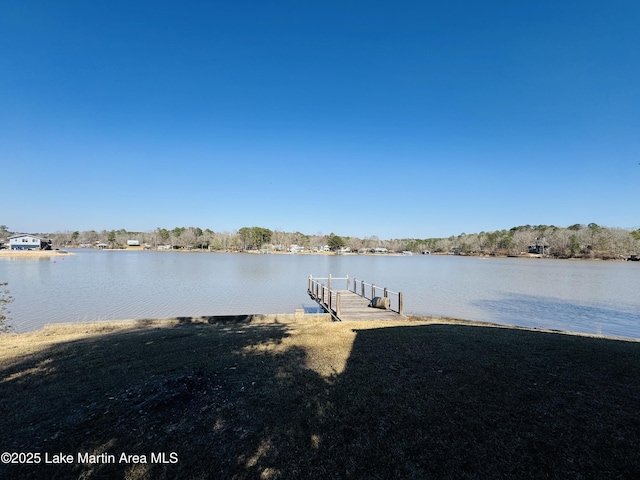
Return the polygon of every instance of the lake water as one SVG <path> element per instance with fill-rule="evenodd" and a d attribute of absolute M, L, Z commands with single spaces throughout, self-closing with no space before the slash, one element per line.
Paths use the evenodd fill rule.
<path fill-rule="evenodd" d="M 307 276 L 326 277 L 329 273 L 338 278 L 348 275 L 404 294 L 405 313 L 453 317 L 529 327 L 537 327 L 625 337 L 640 338 L 640 265 L 636 262 L 602 262 L 444 256 L 258 255 L 131 251 L 102 251 L 83 249 L 70 256 L 33 259 L 0 257 L 0 282 L 7 281 L 14 300 L 9 306 L 11 323 L 18 332 L 35 330 L 48 323 L 101 320 L 257 313 L 290 313 L 299 308 L 311 309 L 317 305 L 306 294 Z"/>

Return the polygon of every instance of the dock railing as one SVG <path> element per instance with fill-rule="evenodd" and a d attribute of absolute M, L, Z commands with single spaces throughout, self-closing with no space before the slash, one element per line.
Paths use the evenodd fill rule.
<path fill-rule="evenodd" d="M 390 300 L 390 310 L 391 310 L 403 315 L 404 304 L 403 293 L 389 290 L 387 287 L 379 287 L 374 284 L 370 284 L 358 279 L 354 278 L 353 283 L 353 292 L 365 298 L 370 300 L 377 296 L 391 299 Z"/>
<path fill-rule="evenodd" d="M 314 278 L 311 274 L 308 278 L 308 292 L 312 299 L 319 303 L 334 319 L 339 320 L 341 311 L 340 306 L 341 301 L 340 291 L 332 289 L 332 281 L 334 286 L 338 283 L 346 280 L 346 290 L 354 293 L 366 299 L 370 300 L 377 296 L 386 297 L 390 299 L 390 310 L 391 310 L 403 315 L 403 293 L 392 291 L 385 287 L 380 287 L 354 278 L 352 287 L 351 279 L 348 275 L 345 277 L 320 277 Z M 322 282 L 326 280 L 326 285 Z"/>
<path fill-rule="evenodd" d="M 348 275 L 345 277 L 334 277 L 330 276 L 316 279 L 311 274 L 308 279 L 308 292 L 312 299 L 316 300 L 335 320 L 339 320 L 340 314 L 340 292 L 336 290 L 332 289 L 332 282 L 341 281 L 346 280 L 346 290 L 350 290 L 350 278 Z M 327 281 L 326 285 L 321 281 Z"/>

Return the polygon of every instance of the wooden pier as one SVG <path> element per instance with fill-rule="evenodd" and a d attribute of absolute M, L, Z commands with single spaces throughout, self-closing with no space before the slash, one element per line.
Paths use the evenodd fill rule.
<path fill-rule="evenodd" d="M 352 283 L 351 277 L 333 277 L 329 274 L 329 277 L 321 278 L 308 277 L 308 292 L 311 298 L 317 302 L 323 310 L 330 314 L 337 321 L 362 320 L 395 320 L 403 317 L 403 292 L 395 292 L 354 278 Z M 390 309 L 383 309 L 369 307 L 370 300 L 376 296 L 390 298 Z M 335 289 L 335 285 L 344 285 L 346 280 L 346 289 Z"/>

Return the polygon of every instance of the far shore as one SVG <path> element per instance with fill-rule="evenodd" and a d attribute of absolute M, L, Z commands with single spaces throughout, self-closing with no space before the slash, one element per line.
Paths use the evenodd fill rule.
<path fill-rule="evenodd" d="M 74 255 L 76 254 L 67 251 L 61 250 L 0 250 L 0 257 L 10 257 L 35 258 L 57 256 L 65 256 Z"/>
<path fill-rule="evenodd" d="M 188 253 L 210 253 L 214 254 L 229 253 L 238 254 L 261 255 L 267 254 L 280 255 L 321 256 L 362 256 L 381 257 L 388 256 L 392 257 L 415 256 L 447 256 L 464 257 L 485 259 L 498 258 L 539 259 L 581 261 L 628 261 L 626 257 L 604 259 L 600 258 L 566 257 L 557 257 L 546 255 L 530 253 L 521 253 L 516 255 L 498 254 L 453 254 L 445 252 L 432 252 L 428 254 L 416 253 L 407 254 L 400 252 L 374 253 L 368 252 L 351 252 L 337 253 L 330 251 L 303 251 L 299 252 L 279 251 L 270 251 L 266 253 L 258 250 L 247 250 L 243 251 L 233 250 L 186 249 L 128 248 L 106 248 L 100 250 L 109 251 L 144 251 Z"/>
<path fill-rule="evenodd" d="M 387 256 L 395 257 L 406 256 L 454 256 L 484 259 L 500 258 L 539 259 L 579 261 L 627 261 L 629 258 L 606 258 L 556 257 L 538 254 L 522 253 L 517 255 L 487 254 L 454 254 L 443 252 L 432 252 L 428 254 L 415 253 L 407 254 L 400 252 L 374 253 L 347 252 L 341 253 L 322 251 L 315 252 L 311 251 L 294 252 L 282 251 L 271 251 L 265 252 L 257 250 L 247 250 L 243 251 L 233 250 L 178 249 L 137 248 L 105 248 L 96 250 L 129 252 L 136 251 L 173 252 L 189 254 L 204 253 L 220 254 L 225 253 L 259 255 L 267 254 L 282 255 L 323 256 L 331 255 L 350 256 L 370 256 L 374 257 Z M 0 251 L 0 257 L 37 258 L 57 256 L 71 256 L 77 253 L 59 249 L 51 250 L 11 250 L 5 249 Z M 85 248 L 73 246 L 68 248 L 81 249 Z"/>
<path fill-rule="evenodd" d="M 468 257 L 485 259 L 494 258 L 546 259 L 555 260 L 567 260 L 578 261 L 582 260 L 595 261 L 624 261 L 629 260 L 626 258 L 607 258 L 557 257 L 546 255 L 531 253 L 521 253 L 516 255 L 496 254 L 455 254 L 444 252 L 431 252 L 427 254 L 412 252 L 409 254 L 391 251 L 386 253 L 358 252 L 353 251 L 349 252 L 338 253 L 331 251 L 302 251 L 298 252 L 280 251 L 274 250 L 266 252 L 258 250 L 212 250 L 195 248 L 189 249 L 185 248 L 177 249 L 144 248 L 140 247 L 126 248 L 103 248 L 94 250 L 109 251 L 120 251 L 124 252 L 141 251 L 185 253 L 207 253 L 218 254 L 225 253 L 259 255 L 269 254 L 280 255 L 327 256 L 339 255 L 340 256 L 370 256 L 374 257 L 387 256 L 397 257 L 400 256 L 447 256 Z M 68 248 L 81 249 L 88 249 L 81 247 L 73 246 Z M 0 250 L 0 254 L 5 251 Z M 70 255 L 75 253 L 67 253 Z M 87 248 L 90 250 L 94 248 Z"/>

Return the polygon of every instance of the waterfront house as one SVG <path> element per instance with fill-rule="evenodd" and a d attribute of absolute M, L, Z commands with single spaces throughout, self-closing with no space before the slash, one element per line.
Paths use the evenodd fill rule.
<path fill-rule="evenodd" d="M 127 240 L 127 249 L 138 250 L 142 250 L 143 248 L 139 240 Z"/>
<path fill-rule="evenodd" d="M 535 243 L 528 245 L 528 253 L 533 254 L 539 254 L 544 255 L 546 248 L 548 252 L 549 244 L 546 242 L 544 237 L 537 237 Z"/>
<path fill-rule="evenodd" d="M 11 250 L 29 250 L 40 249 L 42 244 L 42 239 L 33 235 L 27 234 L 17 234 L 9 237 L 9 244 Z"/>

